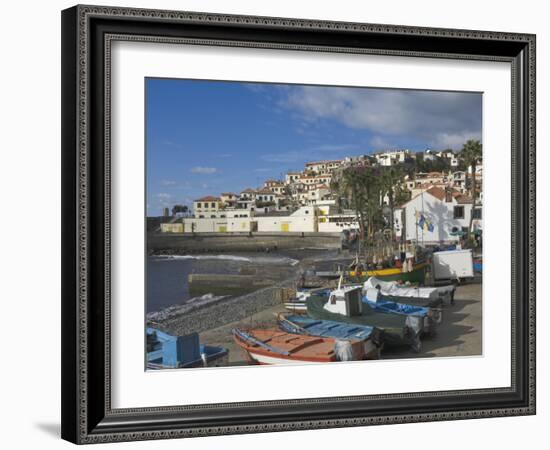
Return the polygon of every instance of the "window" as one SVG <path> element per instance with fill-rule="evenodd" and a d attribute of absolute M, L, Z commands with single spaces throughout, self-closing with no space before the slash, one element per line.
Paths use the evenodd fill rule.
<path fill-rule="evenodd" d="M 454 209 L 454 219 L 463 219 L 464 217 L 464 206 L 455 206 Z"/>
<path fill-rule="evenodd" d="M 215 208 L 215 204 L 213 201 L 211 204 L 212 209 L 213 208 Z"/>
<path fill-rule="evenodd" d="M 201 208 L 202 207 L 200 202 L 198 203 L 197 204 L 197 208 Z"/>
<path fill-rule="evenodd" d="M 475 208 L 473 212 L 473 219 L 482 219 L 482 209 L 480 208 Z"/>

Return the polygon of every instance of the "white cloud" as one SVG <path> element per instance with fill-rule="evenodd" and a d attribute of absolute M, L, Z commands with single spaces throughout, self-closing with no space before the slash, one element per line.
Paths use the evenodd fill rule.
<path fill-rule="evenodd" d="M 218 172 L 218 169 L 214 167 L 208 167 L 196 166 L 197 167 L 193 167 L 191 170 L 192 173 L 205 174 L 213 174 Z"/>
<path fill-rule="evenodd" d="M 162 180 L 161 183 L 162 186 L 175 186 L 177 183 L 175 181 L 171 180 Z"/>
<path fill-rule="evenodd" d="M 447 148 L 460 149 L 466 141 L 472 139 L 477 140 L 481 140 L 481 132 L 463 131 L 465 132 L 453 133 L 439 133 L 435 138 L 433 146 L 435 148 Z"/>
<path fill-rule="evenodd" d="M 375 149 L 387 149 L 395 146 L 391 141 L 386 138 L 379 136 L 374 136 L 371 140 L 370 138 L 369 144 Z"/>
<path fill-rule="evenodd" d="M 349 152 L 360 147 L 355 144 L 345 144 L 323 144 L 299 150 L 291 150 L 274 153 L 265 154 L 261 156 L 261 159 L 267 162 L 278 163 L 294 163 L 306 160 L 314 160 L 332 158 L 336 158 L 348 156 Z"/>
<path fill-rule="evenodd" d="M 435 147 L 438 142 L 453 142 L 458 145 L 455 139 L 444 139 L 444 135 L 457 137 L 461 135 L 481 136 L 481 94 L 475 93 L 420 91 L 389 89 L 338 88 L 310 86 L 299 86 L 288 90 L 285 99 L 279 103 L 286 108 L 301 116 L 302 120 L 312 123 L 327 119 L 338 122 L 351 129 L 368 130 L 377 135 L 379 139 L 390 136 L 412 139 L 424 142 L 428 145 Z"/>

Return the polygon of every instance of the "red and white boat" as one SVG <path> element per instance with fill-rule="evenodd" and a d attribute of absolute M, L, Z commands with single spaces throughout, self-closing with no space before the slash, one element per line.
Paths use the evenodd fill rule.
<path fill-rule="evenodd" d="M 252 329 L 248 330 L 234 329 L 233 334 L 235 342 L 241 347 L 250 362 L 257 364 L 303 364 L 354 360 L 359 359 L 358 355 L 362 354 L 361 342 L 341 341 L 337 339 L 289 333 L 276 329 Z"/>

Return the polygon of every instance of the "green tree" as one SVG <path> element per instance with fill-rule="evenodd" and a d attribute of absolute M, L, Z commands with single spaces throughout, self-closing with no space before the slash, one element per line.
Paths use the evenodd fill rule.
<path fill-rule="evenodd" d="M 187 213 L 188 211 L 188 207 L 185 205 L 181 205 L 177 204 L 179 205 L 174 205 L 172 209 L 172 216 L 174 216 L 178 213 Z"/>
<path fill-rule="evenodd" d="M 404 175 L 403 171 L 400 166 L 392 166 L 383 168 L 379 181 L 381 192 L 381 198 L 384 198 L 387 194 L 388 200 L 388 205 L 390 209 L 390 227 L 392 242 L 394 235 L 394 228 L 393 226 L 396 195 L 402 184 L 403 183 Z"/>
<path fill-rule="evenodd" d="M 469 233 L 473 234 L 473 211 L 475 210 L 477 197 L 476 174 L 476 168 L 482 157 L 482 146 L 479 140 L 468 140 L 464 145 L 462 151 L 462 157 L 466 166 L 467 167 L 471 167 L 471 180 L 470 191 L 473 203 L 472 206 L 472 213 L 470 216 Z"/>
<path fill-rule="evenodd" d="M 340 198 L 340 204 L 344 203 L 354 211 L 358 221 L 362 241 L 368 240 L 372 240 L 377 229 L 383 226 L 383 220 L 381 212 L 382 184 L 382 170 L 378 167 L 373 167 L 356 165 L 347 167 L 340 172 L 332 184 L 333 189 L 336 189 L 337 198 Z"/>

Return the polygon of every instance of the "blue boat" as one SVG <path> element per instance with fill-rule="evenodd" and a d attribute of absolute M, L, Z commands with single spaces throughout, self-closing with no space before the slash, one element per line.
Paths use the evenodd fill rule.
<path fill-rule="evenodd" d="M 200 344 L 198 333 L 192 333 L 188 335 L 180 336 L 174 336 L 157 329 L 148 326 L 146 330 L 147 336 L 147 369 L 167 369 L 184 368 L 207 367 L 227 365 L 228 359 L 228 350 L 222 347 L 218 347 Z"/>
<path fill-rule="evenodd" d="M 373 310 L 382 313 L 407 316 L 422 319 L 422 333 L 432 334 L 435 330 L 435 325 L 441 321 L 441 311 L 437 309 L 433 308 L 395 302 L 388 299 L 381 295 L 379 289 L 369 288 L 366 292 L 362 299 L 363 303 L 367 305 Z"/>
<path fill-rule="evenodd" d="M 379 358 L 381 348 L 383 344 L 384 335 L 383 331 L 373 326 L 340 322 L 328 320 L 318 320 L 302 315 L 278 314 L 278 324 L 281 329 L 289 333 L 300 334 L 305 334 L 313 336 L 333 338 L 338 340 L 359 341 L 363 342 L 363 355 L 358 355 L 358 359 L 375 359 Z"/>

